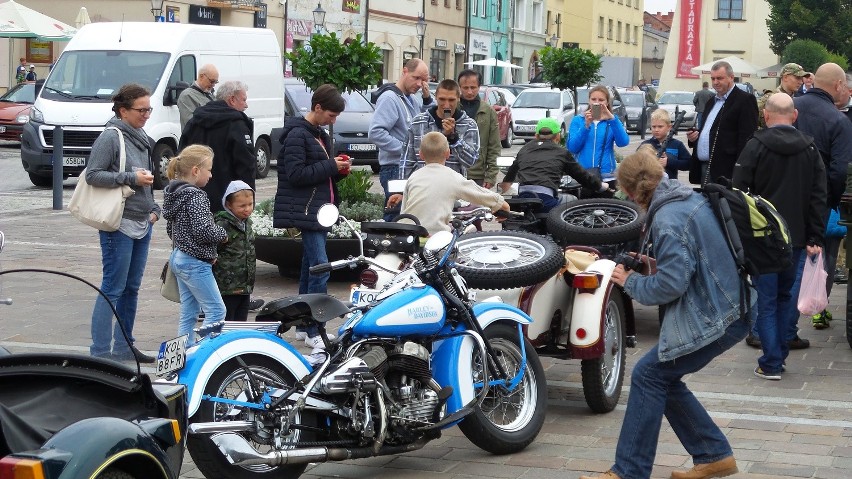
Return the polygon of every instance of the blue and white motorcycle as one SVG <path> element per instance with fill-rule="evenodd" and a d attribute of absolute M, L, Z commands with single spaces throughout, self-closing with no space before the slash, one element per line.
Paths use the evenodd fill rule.
<path fill-rule="evenodd" d="M 457 237 L 467 224 L 457 219 L 456 233 L 445 232 L 433 235 L 416 258 L 412 269 L 405 271 L 371 304 L 354 307 L 325 294 L 302 295 L 272 301 L 261 310 L 257 319 L 270 322 L 227 323 L 187 349 L 185 359 L 180 353 L 180 341 L 165 343 L 160 355 L 161 373 L 177 369 L 177 380 L 189 387 L 190 424 L 187 447 L 195 463 L 208 479 L 296 478 L 303 473 L 308 463 L 346 460 L 414 451 L 441 435 L 441 430 L 457 425 L 475 445 L 496 455 L 521 451 L 535 439 L 543 424 L 546 410 L 546 383 L 540 360 L 521 330 L 533 320 L 522 311 L 500 302 L 477 302 L 454 267 Z M 279 334 L 298 324 L 319 326 L 327 348 L 320 353 L 324 359 L 314 367 Z M 362 256 L 313 267 L 314 272 L 350 267 L 355 262 L 370 262 Z M 324 323 L 348 314 L 335 340 L 329 342 Z M 336 208 L 327 204 L 319 216 L 324 224 L 332 224 L 339 218 Z"/>

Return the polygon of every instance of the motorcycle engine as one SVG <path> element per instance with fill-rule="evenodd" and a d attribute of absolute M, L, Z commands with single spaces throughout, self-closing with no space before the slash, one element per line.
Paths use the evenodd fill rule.
<path fill-rule="evenodd" d="M 396 344 L 386 349 L 374 347 L 361 356 L 378 380 L 384 381 L 393 401 L 389 406 L 391 416 L 399 426 L 408 422 L 427 423 L 432 422 L 434 412 L 439 403 L 437 392 L 429 385 L 433 382 L 431 374 L 429 350 L 419 344 L 411 341 Z"/>

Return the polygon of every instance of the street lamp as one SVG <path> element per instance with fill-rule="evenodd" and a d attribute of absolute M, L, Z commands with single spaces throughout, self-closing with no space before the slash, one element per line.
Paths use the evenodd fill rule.
<path fill-rule="evenodd" d="M 426 23 L 423 15 L 421 14 L 418 18 L 416 25 L 417 38 L 419 39 L 419 43 L 420 49 L 419 49 L 421 60 L 423 57 L 423 53 L 425 32 L 427 24 Z"/>
<path fill-rule="evenodd" d="M 161 17 L 164 0 L 151 0 L 151 12 L 154 18 L 154 21 L 157 21 L 160 16 Z"/>
<path fill-rule="evenodd" d="M 317 30 L 317 34 L 320 34 L 320 29 L 324 27 L 326 12 L 321 6 L 321 5 L 318 1 L 317 7 L 312 12 L 314 23 Z"/>
<path fill-rule="evenodd" d="M 550 46 L 554 48 L 556 47 L 558 42 L 558 38 L 555 33 L 550 37 Z"/>

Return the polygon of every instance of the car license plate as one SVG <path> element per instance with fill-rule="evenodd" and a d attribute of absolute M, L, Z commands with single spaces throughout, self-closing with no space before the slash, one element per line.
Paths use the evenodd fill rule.
<path fill-rule="evenodd" d="M 519 125 L 518 127 L 518 131 L 534 131 L 535 129 L 535 125 Z"/>
<path fill-rule="evenodd" d="M 188 335 L 184 335 L 162 343 L 159 350 L 157 358 L 157 363 L 156 376 L 166 376 L 185 367 L 186 357 L 186 344 L 188 340 Z"/>
<path fill-rule="evenodd" d="M 361 306 L 369 304 L 375 301 L 377 297 L 381 290 L 368 289 L 364 288 L 352 288 L 350 297 L 350 301 L 356 306 Z"/>
<path fill-rule="evenodd" d="M 349 151 L 376 151 L 376 145 L 371 143 L 358 143 L 354 144 L 349 144 Z"/>
<path fill-rule="evenodd" d="M 86 166 L 86 157 L 63 157 L 63 166 Z"/>
<path fill-rule="evenodd" d="M 5 133 L 6 131 L 6 126 L 0 126 L 0 133 Z"/>

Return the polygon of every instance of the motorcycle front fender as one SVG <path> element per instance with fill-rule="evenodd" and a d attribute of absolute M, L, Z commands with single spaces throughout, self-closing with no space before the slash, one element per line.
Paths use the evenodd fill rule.
<path fill-rule="evenodd" d="M 52 470 L 62 469 L 56 479 L 96 478 L 109 467 L 114 466 L 143 473 L 145 478 L 160 479 L 177 479 L 180 469 L 180 460 L 175 464 L 171 464 L 169 457 L 160 442 L 139 425 L 119 418 L 102 417 L 82 420 L 67 427 L 58 432 L 43 445 L 42 449 L 16 454 L 17 457 L 27 457 L 44 461 Z M 183 439 L 172 447 L 183 448 Z"/>
<path fill-rule="evenodd" d="M 471 358 L 477 349 L 476 342 L 473 338 L 467 335 L 461 335 L 448 338 L 435 343 L 431 359 L 434 379 L 442 386 L 452 386 L 453 394 L 446 403 L 448 415 L 460 410 L 474 400 L 476 396 Z M 476 318 L 483 330 L 497 321 L 508 322 L 525 325 L 532 323 L 532 319 L 520 310 L 512 306 L 497 302 L 476 303 L 472 309 Z"/>
<path fill-rule="evenodd" d="M 186 366 L 178 373 L 178 382 L 187 385 L 189 402 L 188 412 L 190 418 L 194 415 L 200 405 L 203 392 L 212 374 L 223 364 L 236 356 L 250 354 L 265 356 L 279 363 L 297 379 L 302 378 L 311 372 L 312 368 L 302 355 L 291 345 L 275 334 L 249 330 L 236 330 L 223 333 L 213 337 L 205 338 L 187 351 Z"/>
<path fill-rule="evenodd" d="M 569 343 L 574 358 L 587 359 L 600 357 L 603 353 L 602 328 L 605 312 L 605 307 L 612 289 L 611 277 L 616 265 L 612 260 L 602 259 L 591 264 L 584 272 L 592 272 L 601 276 L 600 285 L 597 289 L 590 291 L 577 290 L 575 296 L 572 310 Z"/>

